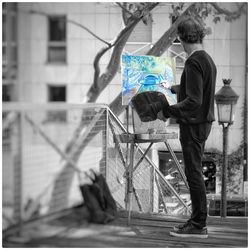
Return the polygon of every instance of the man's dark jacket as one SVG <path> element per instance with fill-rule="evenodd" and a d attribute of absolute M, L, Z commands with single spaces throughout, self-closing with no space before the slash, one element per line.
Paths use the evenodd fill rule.
<path fill-rule="evenodd" d="M 216 74 L 217 72 L 216 67 L 211 57 L 203 50 L 198 50 L 200 51 L 196 51 L 186 60 L 184 70 L 181 77 L 180 87 L 178 95 L 178 103 L 167 108 L 162 111 L 166 117 L 171 117 L 176 118 L 178 123 L 193 124 L 203 123 L 208 122 L 212 122 L 215 120 L 214 115 L 214 98 L 216 79 Z"/>

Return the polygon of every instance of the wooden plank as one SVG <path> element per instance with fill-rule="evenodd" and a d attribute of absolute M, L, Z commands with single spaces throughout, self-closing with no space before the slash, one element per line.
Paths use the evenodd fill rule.
<path fill-rule="evenodd" d="M 138 143 L 147 143 L 154 142 L 152 143 L 160 142 L 164 142 L 168 140 L 169 139 L 176 139 L 178 138 L 178 134 L 174 132 L 170 133 L 168 133 L 160 134 L 161 133 L 155 134 L 148 134 L 150 133 L 144 134 L 131 134 L 125 133 L 117 135 L 117 137 L 120 143 L 129 143 L 133 142 Z"/>
<path fill-rule="evenodd" d="M 209 235 L 208 239 L 184 238 L 178 238 L 170 236 L 169 233 L 173 226 L 186 220 L 183 218 L 180 219 L 175 217 L 163 216 L 158 215 L 133 213 L 130 226 L 127 226 L 127 218 L 126 213 L 121 213 L 117 219 L 108 225 L 86 224 L 88 223 L 76 224 L 72 223 L 68 220 L 59 219 L 49 222 L 53 227 L 53 223 L 60 223 L 61 228 L 64 224 L 65 230 L 63 234 L 46 237 L 39 237 L 31 239 L 30 241 L 22 244 L 23 247 L 100 247 L 104 248 L 109 247 L 159 247 L 163 248 L 167 247 L 192 248 L 212 248 L 247 247 L 248 242 L 246 222 L 247 218 L 220 220 L 216 217 L 215 222 L 216 225 L 208 226 Z M 238 228 L 240 222 L 244 222 L 241 228 Z M 212 218 L 210 218 L 210 224 L 214 224 Z M 8 247 L 15 243 L 8 242 Z M 14 245 L 20 247 L 21 242 L 19 245 Z M 76 216 L 74 219 L 77 220 Z"/>

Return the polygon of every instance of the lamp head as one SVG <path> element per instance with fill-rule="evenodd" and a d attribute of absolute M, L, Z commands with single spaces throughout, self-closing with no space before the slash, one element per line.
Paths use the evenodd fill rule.
<path fill-rule="evenodd" d="M 230 84 L 232 80 L 233 79 L 223 79 L 224 86 L 215 94 L 215 100 L 217 105 L 218 111 L 218 118 L 219 124 L 228 123 L 228 124 L 232 124 L 234 120 L 235 108 L 237 101 L 239 97 L 231 87 Z"/>

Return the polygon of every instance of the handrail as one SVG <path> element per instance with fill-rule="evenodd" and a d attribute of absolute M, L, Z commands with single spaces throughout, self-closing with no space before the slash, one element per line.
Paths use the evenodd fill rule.
<path fill-rule="evenodd" d="M 68 110 L 74 108 L 105 108 L 105 110 L 108 106 L 107 104 L 97 103 L 85 103 L 81 104 L 60 102 L 46 103 L 36 103 L 16 102 L 3 102 L 2 107 L 2 111 L 15 111 L 34 110 Z"/>

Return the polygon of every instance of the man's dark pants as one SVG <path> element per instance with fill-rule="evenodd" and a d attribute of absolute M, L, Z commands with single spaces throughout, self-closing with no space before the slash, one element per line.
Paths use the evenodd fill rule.
<path fill-rule="evenodd" d="M 192 213 L 190 221 L 194 225 L 199 228 L 202 228 L 206 226 L 207 212 L 206 189 L 205 184 L 203 177 L 202 170 L 202 157 L 204 152 L 205 142 L 211 130 L 211 123 L 202 123 L 200 124 L 180 124 L 180 140 L 182 148 L 186 176 L 189 186 L 192 205 Z"/>

